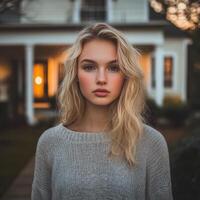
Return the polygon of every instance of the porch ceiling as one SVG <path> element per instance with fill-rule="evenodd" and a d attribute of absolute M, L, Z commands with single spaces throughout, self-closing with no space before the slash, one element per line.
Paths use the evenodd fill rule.
<path fill-rule="evenodd" d="M 152 52 L 155 48 L 155 46 L 151 45 L 135 45 L 133 46 L 137 48 L 135 49 L 139 49 L 138 50 L 142 52 L 140 53 L 147 53 Z"/>
<path fill-rule="evenodd" d="M 65 45 L 36 45 L 34 49 L 34 58 L 37 59 L 47 58 L 51 56 L 55 56 L 61 53 L 66 49 L 69 48 Z M 25 46 L 21 45 L 13 46 L 11 45 L 7 46 L 1 45 L 0 48 L 0 55 L 1 59 L 2 57 L 6 59 L 24 59 L 25 53 Z"/>
<path fill-rule="evenodd" d="M 34 49 L 35 53 L 35 57 L 36 59 L 39 58 L 47 58 L 49 57 L 58 55 L 68 48 L 68 46 L 66 45 L 37 45 L 37 47 L 36 45 Z"/>

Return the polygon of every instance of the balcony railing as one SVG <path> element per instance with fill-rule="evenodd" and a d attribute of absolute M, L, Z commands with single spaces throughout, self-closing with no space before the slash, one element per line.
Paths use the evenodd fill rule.
<path fill-rule="evenodd" d="M 91 7 L 85 6 L 81 8 L 80 15 L 80 20 L 81 22 L 86 21 L 106 21 L 106 12 L 105 7 Z"/>

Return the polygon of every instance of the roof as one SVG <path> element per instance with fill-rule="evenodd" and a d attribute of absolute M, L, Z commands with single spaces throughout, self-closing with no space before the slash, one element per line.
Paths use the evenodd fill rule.
<path fill-rule="evenodd" d="M 110 23 L 112 26 L 123 31 L 124 30 L 152 30 L 163 30 L 165 35 L 167 36 L 174 37 L 188 37 L 187 33 L 175 27 L 175 26 L 168 22 L 164 20 L 155 20 L 155 21 L 135 23 L 124 23 L 126 24 L 118 23 Z M 11 23 L 7 24 L 0 24 L 0 32 L 9 31 L 27 31 L 25 32 L 34 31 L 60 31 L 64 30 L 65 31 L 69 30 L 70 31 L 78 31 L 80 30 L 87 25 L 90 25 L 87 23 L 83 23 L 75 24 L 71 23 L 65 24 L 55 24 L 51 23 L 47 24 L 41 24 L 37 23 L 33 24 L 15 23 Z"/>

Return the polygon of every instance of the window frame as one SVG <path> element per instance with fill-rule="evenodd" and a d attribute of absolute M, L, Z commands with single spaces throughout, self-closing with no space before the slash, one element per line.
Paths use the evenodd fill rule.
<path fill-rule="evenodd" d="M 177 86 L 177 80 L 176 82 L 177 72 L 177 56 L 176 52 L 168 51 L 164 51 L 163 54 L 163 86 L 165 90 L 176 90 Z M 173 62 L 172 71 L 172 85 L 168 87 L 166 86 L 165 85 L 165 78 L 164 69 L 165 71 L 164 66 L 165 68 L 164 63 L 165 65 L 164 61 L 165 57 L 172 57 L 172 64 Z M 155 90 L 156 81 L 155 78 L 155 56 L 153 52 L 151 55 L 151 63 L 150 68 L 151 66 L 150 73 L 151 73 L 150 80 L 150 86 L 151 90 Z M 154 58 L 154 62 L 152 62 L 153 60 Z M 153 69 L 154 67 L 154 71 Z M 154 76 L 154 80 L 153 78 Z"/>
<path fill-rule="evenodd" d="M 176 84 L 177 76 L 177 56 L 176 52 L 168 51 L 164 51 L 163 57 L 163 73 L 164 73 L 164 71 L 165 70 L 164 67 L 165 67 L 164 65 L 164 61 L 165 57 L 171 57 L 172 59 L 172 65 L 173 63 L 172 70 L 172 85 L 168 87 L 169 86 L 165 86 L 165 83 L 163 82 L 163 83 L 164 89 L 169 90 L 176 90 L 176 88 L 177 82 Z M 165 74 L 164 74 L 163 75 L 163 81 L 164 81 L 165 81 Z"/>

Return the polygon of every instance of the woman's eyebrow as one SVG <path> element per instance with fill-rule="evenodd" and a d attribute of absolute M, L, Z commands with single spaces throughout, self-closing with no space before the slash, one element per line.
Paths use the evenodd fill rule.
<path fill-rule="evenodd" d="M 82 59 L 80 63 L 84 62 L 88 62 L 97 63 L 95 61 L 88 59 L 83 59 L 83 61 Z"/>
<path fill-rule="evenodd" d="M 110 61 L 107 63 L 117 63 L 119 62 L 115 59 L 115 60 Z"/>
<path fill-rule="evenodd" d="M 83 61 L 82 59 L 80 63 L 85 62 L 89 62 L 97 64 L 98 63 L 93 60 L 89 59 L 83 59 Z M 115 58 L 115 60 L 110 60 L 112 61 L 107 62 L 107 64 L 113 63 L 117 63 L 118 62 Z"/>

